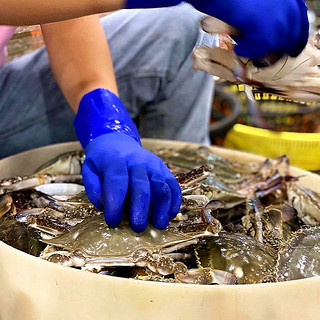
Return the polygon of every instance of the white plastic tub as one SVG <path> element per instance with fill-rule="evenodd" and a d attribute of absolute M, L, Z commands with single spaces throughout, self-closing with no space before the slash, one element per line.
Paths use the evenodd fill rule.
<path fill-rule="evenodd" d="M 320 278 L 314 278 L 278 283 L 250 285 L 217 286 L 183 285 L 141 281 L 94 274 L 56 265 L 29 255 L 0 242 L 0 320 L 52 320 L 88 319 L 92 320 L 121 319 L 131 320 L 138 319 L 163 320 L 179 319 L 248 320 L 296 320 L 320 319 Z M 0 161 L 0 178 L 30 173 L 46 161 L 63 152 L 79 149 L 80 145 L 75 142 L 54 145 L 22 153 Z M 300 183 L 320 192 L 320 176 L 292 167 L 292 173 L 296 175 L 304 175 Z M 261 157 L 219 148 L 212 148 L 213 151 L 223 156 L 245 161 L 263 161 Z M 188 143 L 156 140 L 144 140 L 145 147 L 163 146 L 182 147 Z"/>

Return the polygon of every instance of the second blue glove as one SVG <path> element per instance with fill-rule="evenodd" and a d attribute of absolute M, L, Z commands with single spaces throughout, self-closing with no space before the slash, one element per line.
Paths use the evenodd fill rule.
<path fill-rule="evenodd" d="M 190 0 L 189 2 L 197 9 L 205 13 L 213 16 L 231 25 L 240 31 L 240 35 L 234 40 L 238 43 L 234 50 L 238 55 L 254 59 L 262 58 L 270 54 L 277 54 L 279 57 L 285 54 L 295 57 L 304 49 L 308 39 L 309 29 L 309 25 L 307 13 L 307 8 L 304 0 L 201 0 Z"/>
<path fill-rule="evenodd" d="M 307 13 L 307 8 L 304 0 L 188 0 L 196 9 L 202 12 L 215 17 L 225 22 L 238 29 L 241 34 L 235 40 L 237 43 L 235 50 L 238 55 L 253 59 L 259 59 L 271 54 L 275 54 L 280 57 L 285 54 L 295 57 L 304 49 L 308 39 L 309 29 L 309 25 Z M 177 0 L 127 0 L 125 4 L 126 8 L 144 8 L 174 6 L 182 1 Z"/>

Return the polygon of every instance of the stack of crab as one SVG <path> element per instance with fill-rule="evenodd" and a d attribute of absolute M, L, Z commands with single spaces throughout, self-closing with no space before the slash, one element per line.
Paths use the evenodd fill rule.
<path fill-rule="evenodd" d="M 166 229 L 159 230 L 149 226 L 144 232 L 137 234 L 131 229 L 128 221 L 123 221 L 118 228 L 109 228 L 105 222 L 103 213 L 95 208 L 86 197 L 82 184 L 81 167 L 84 157 L 83 152 L 72 152 L 62 155 L 37 170 L 33 175 L 8 179 L 0 181 L 0 240 L 18 249 L 48 261 L 97 273 L 146 280 L 199 284 L 246 284 L 292 280 L 320 275 L 320 249 L 317 245 L 320 235 L 320 195 L 306 188 L 299 187 L 297 183 L 298 177 L 290 176 L 288 159 L 284 156 L 273 160 L 268 159 L 261 163 L 243 163 L 226 159 L 214 154 L 204 147 L 197 148 L 192 147 L 179 150 L 164 148 L 153 149 L 166 163 L 175 175 L 182 189 L 183 201 L 179 213 Z"/>

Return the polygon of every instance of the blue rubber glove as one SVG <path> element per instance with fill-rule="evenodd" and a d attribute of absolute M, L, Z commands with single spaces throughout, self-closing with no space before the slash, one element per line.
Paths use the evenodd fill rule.
<path fill-rule="evenodd" d="M 82 168 L 83 179 L 87 195 L 91 202 L 98 208 L 104 211 L 105 219 L 108 225 L 112 227 L 118 226 L 123 217 L 125 200 L 130 206 L 129 212 L 131 226 L 137 233 L 145 230 L 149 221 L 149 211 L 151 223 L 157 228 L 164 229 L 168 224 L 170 219 L 174 218 L 179 210 L 182 198 L 179 184 L 168 168 L 159 157 L 141 146 L 137 128 L 119 98 L 108 90 L 100 88 L 86 94 L 82 99 L 74 123 L 78 138 L 85 150 L 86 158 Z"/>
<path fill-rule="evenodd" d="M 307 14 L 307 8 L 304 0 L 202 0 L 189 0 L 188 2 L 194 6 L 197 10 L 222 20 L 239 30 L 242 35 L 233 39 L 238 43 L 234 51 L 240 56 L 247 57 L 253 59 L 259 59 L 271 54 L 275 54 L 280 57 L 285 54 L 295 57 L 303 50 L 308 40 L 309 24 Z M 127 8 L 140 8 L 170 6 L 178 4 L 181 1 L 171 0 L 127 0 L 126 4 Z"/>
<path fill-rule="evenodd" d="M 238 43 L 234 51 L 240 56 L 256 59 L 262 58 L 269 54 L 277 53 L 278 57 L 287 54 L 293 57 L 299 55 L 307 43 L 309 31 L 309 24 L 307 14 L 307 8 L 304 0 L 216 0 L 212 1 L 202 0 L 198 1 L 194 0 L 189 1 L 198 10 L 213 16 L 226 22 L 240 31 L 241 36 L 233 39 Z"/>
<path fill-rule="evenodd" d="M 173 6 L 178 4 L 182 2 L 181 0 L 127 0 L 125 4 L 125 8 L 131 9 L 136 8 L 151 8 L 164 7 Z"/>

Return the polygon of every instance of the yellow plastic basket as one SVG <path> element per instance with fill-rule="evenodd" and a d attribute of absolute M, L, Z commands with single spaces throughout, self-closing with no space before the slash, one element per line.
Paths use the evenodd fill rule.
<path fill-rule="evenodd" d="M 313 171 L 320 170 L 320 133 L 308 133 L 286 132 L 280 132 L 263 129 L 240 124 L 235 124 L 229 132 L 228 132 L 224 141 L 224 146 L 233 149 L 240 150 L 273 158 L 284 154 L 289 157 L 291 165 L 304 169 Z"/>

